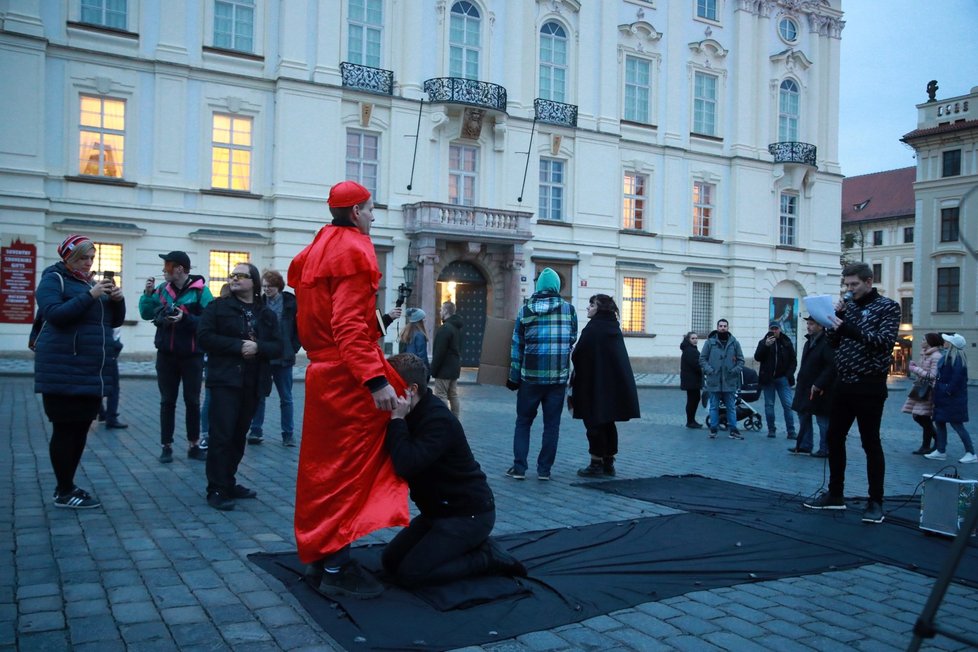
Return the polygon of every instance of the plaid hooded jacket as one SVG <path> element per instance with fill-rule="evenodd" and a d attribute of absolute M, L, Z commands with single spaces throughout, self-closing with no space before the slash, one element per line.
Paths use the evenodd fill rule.
<path fill-rule="evenodd" d="M 545 290 L 534 293 L 520 311 L 516 320 L 512 341 L 509 380 L 515 383 L 525 382 L 533 384 L 567 384 L 569 377 L 571 347 L 577 338 L 578 328 L 577 314 L 573 306 L 564 300 L 555 290 Z"/>

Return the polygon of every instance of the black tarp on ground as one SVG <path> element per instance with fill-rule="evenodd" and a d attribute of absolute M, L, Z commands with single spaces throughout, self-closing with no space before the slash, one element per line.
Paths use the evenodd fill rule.
<path fill-rule="evenodd" d="M 508 639 L 528 632 L 549 629 L 640 604 L 694 591 L 853 567 L 865 562 L 855 555 L 701 514 L 684 514 L 510 535 L 498 538 L 501 543 L 526 564 L 530 575 L 528 579 L 481 578 L 427 592 L 411 593 L 391 586 L 378 600 L 339 599 L 337 603 L 319 596 L 299 581 L 302 567 L 295 554 L 254 554 L 250 559 L 287 585 L 300 602 L 331 637 L 349 650 L 384 649 L 448 649 Z M 378 572 L 381 546 L 354 548 L 353 555 L 368 568 Z M 501 597 L 485 603 L 453 609 L 444 605 L 464 601 L 477 593 L 488 599 L 493 593 Z"/>
<path fill-rule="evenodd" d="M 887 518 L 882 525 L 866 525 L 860 519 L 866 500 L 850 499 L 847 511 L 810 510 L 801 506 L 805 496 L 786 494 L 698 476 L 662 476 L 664 477 L 584 483 L 580 486 L 706 515 L 825 547 L 858 555 L 869 561 L 884 563 L 913 570 L 934 577 L 938 576 L 953 539 L 927 533 L 919 529 L 920 498 L 895 497 L 887 498 L 883 508 Z M 957 569 L 955 581 L 968 586 L 978 586 L 978 544 L 973 539 Z"/>

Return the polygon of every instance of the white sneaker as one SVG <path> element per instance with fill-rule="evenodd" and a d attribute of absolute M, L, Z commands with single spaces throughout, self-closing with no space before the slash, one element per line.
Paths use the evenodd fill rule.
<path fill-rule="evenodd" d="M 973 453 L 966 453 L 963 457 L 959 459 L 959 463 L 966 464 L 974 463 L 978 462 L 978 457 Z"/>
<path fill-rule="evenodd" d="M 946 453 L 940 452 L 936 450 L 923 456 L 926 458 L 932 460 L 946 460 L 947 458 Z"/>

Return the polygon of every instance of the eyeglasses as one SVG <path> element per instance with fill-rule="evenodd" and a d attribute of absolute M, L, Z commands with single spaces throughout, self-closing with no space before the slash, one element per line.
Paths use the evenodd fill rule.
<path fill-rule="evenodd" d="M 229 280 L 251 280 L 250 274 L 242 273 L 231 273 L 229 276 Z"/>

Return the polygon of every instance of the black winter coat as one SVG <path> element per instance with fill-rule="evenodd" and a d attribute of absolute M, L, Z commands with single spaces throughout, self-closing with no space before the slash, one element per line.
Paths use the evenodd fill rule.
<path fill-rule="evenodd" d="M 791 407 L 796 413 L 808 412 L 818 415 L 829 415 L 831 411 L 831 398 L 836 378 L 835 352 L 829 344 L 826 334 L 822 332 L 814 336 L 806 335 L 806 342 L 803 348 L 801 364 L 798 371 L 793 401 Z M 810 398 L 812 385 L 824 391 L 813 402 Z"/>
<path fill-rule="evenodd" d="M 459 315 L 455 314 L 448 317 L 442 325 L 436 332 L 433 344 L 433 350 L 430 368 L 432 377 L 440 379 L 456 379 L 460 378 L 461 363 L 460 359 L 461 339 L 461 332 L 464 326 L 463 321 Z"/>
<path fill-rule="evenodd" d="M 243 387 L 243 374 L 249 372 L 258 374 L 256 382 L 261 396 L 269 396 L 272 385 L 270 360 L 282 357 L 282 341 L 277 319 L 274 313 L 258 301 L 252 304 L 245 304 L 233 297 L 215 299 L 209 304 L 201 316 L 197 331 L 198 341 L 203 351 L 208 354 L 206 381 L 207 387 Z M 255 339 L 259 350 L 254 364 L 249 364 L 241 354 L 242 341 L 249 338 L 249 325 L 244 310 L 249 306 L 257 312 Z"/>
<path fill-rule="evenodd" d="M 794 374 L 797 363 L 797 355 L 790 339 L 784 333 L 780 333 L 778 337 L 770 347 L 765 344 L 766 336 L 760 340 L 754 354 L 755 361 L 759 362 L 759 383 L 763 385 L 770 384 L 775 378 L 787 377 L 789 385 L 794 385 Z"/>
<path fill-rule="evenodd" d="M 391 419 L 387 427 L 385 445 L 397 474 L 408 482 L 411 499 L 423 515 L 430 518 L 468 516 L 484 513 L 494 509 L 494 498 L 484 473 L 472 454 L 461 424 L 442 401 L 435 398 L 431 390 L 427 389 L 425 394 L 404 419 Z"/>
<path fill-rule="evenodd" d="M 282 357 L 272 360 L 276 365 L 291 366 L 295 364 L 297 353 L 301 347 L 298 334 L 297 323 L 297 300 L 293 293 L 281 291 L 283 304 L 281 317 L 279 323 L 282 339 Z"/>
<path fill-rule="evenodd" d="M 585 420 L 585 424 L 599 425 L 641 417 L 634 377 L 618 320 L 609 312 L 597 312 L 583 329 L 571 355 L 574 371 L 571 383 L 572 392 L 573 418 Z"/>
<path fill-rule="evenodd" d="M 680 386 L 683 391 L 701 390 L 703 386 L 703 371 L 700 365 L 700 353 L 696 345 L 684 338 L 680 346 L 682 352 L 680 372 Z"/>

